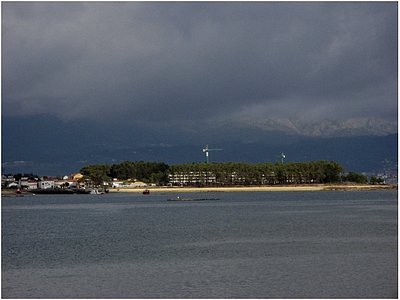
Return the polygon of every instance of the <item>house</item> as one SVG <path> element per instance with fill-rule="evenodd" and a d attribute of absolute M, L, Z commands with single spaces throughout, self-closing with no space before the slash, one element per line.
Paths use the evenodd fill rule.
<path fill-rule="evenodd" d="M 125 182 L 121 181 L 113 180 L 112 184 L 112 188 L 136 188 L 145 187 L 149 186 L 145 183 L 140 181 L 129 182 Z"/>
<path fill-rule="evenodd" d="M 61 180 L 59 179 L 55 181 L 55 188 L 62 188 L 67 187 L 70 185 L 66 182 L 68 181 L 63 179 Z"/>
<path fill-rule="evenodd" d="M 36 189 L 38 188 L 38 181 L 36 180 L 21 180 L 21 187 L 24 188 L 29 189 L 27 190 Z"/>
<path fill-rule="evenodd" d="M 66 182 L 66 186 L 71 187 L 81 188 L 85 187 L 85 183 L 84 182 L 80 182 L 79 180 L 72 179 L 68 179 Z"/>
<path fill-rule="evenodd" d="M 2 179 L 1 184 L 2 187 L 10 187 L 10 184 L 15 183 L 15 178 L 11 175 L 2 175 Z"/>
<path fill-rule="evenodd" d="M 82 180 L 81 179 L 85 176 L 80 173 L 74 173 L 76 174 L 71 174 L 71 178 L 76 181 Z"/>
<path fill-rule="evenodd" d="M 13 182 L 9 184 L 8 183 L 8 188 L 18 187 L 18 183 L 14 182 Z"/>
<path fill-rule="evenodd" d="M 38 188 L 43 189 L 47 189 L 54 188 L 55 186 L 55 181 L 53 180 L 42 180 L 38 182 Z"/>
<path fill-rule="evenodd" d="M 131 187 L 135 187 L 133 188 L 140 187 L 147 187 L 147 184 L 143 182 L 139 181 L 135 181 L 135 182 L 129 184 L 128 186 Z"/>
<path fill-rule="evenodd" d="M 121 181 L 113 181 L 112 184 L 112 188 L 118 188 L 123 186 L 125 184 Z"/>

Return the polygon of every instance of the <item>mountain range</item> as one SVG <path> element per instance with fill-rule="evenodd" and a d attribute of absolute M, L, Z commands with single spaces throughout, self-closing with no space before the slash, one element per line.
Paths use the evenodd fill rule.
<path fill-rule="evenodd" d="M 327 119 L 318 121 L 302 120 L 297 120 L 286 118 L 268 118 L 264 119 L 241 119 L 236 122 L 245 126 L 251 126 L 267 132 L 278 132 L 293 135 L 300 135 L 312 137 L 334 137 L 355 136 L 376 135 L 381 136 L 396 133 L 397 131 L 397 124 L 383 119 L 373 118 L 353 118 L 339 121 Z"/>
<path fill-rule="evenodd" d="M 282 151 L 286 156 L 286 162 L 321 160 L 333 160 L 339 162 L 347 171 L 368 172 L 378 172 L 388 168 L 397 170 L 398 137 L 397 133 L 386 134 L 394 129 L 382 121 L 380 135 L 373 135 L 364 129 L 362 136 L 349 129 L 359 127 L 359 122 L 347 122 L 334 126 L 332 122 L 326 121 L 326 126 L 310 127 L 309 135 L 292 133 L 301 126 L 299 122 L 287 121 L 283 131 L 275 130 L 277 122 L 267 131 L 266 124 L 273 124 L 265 122 L 262 128 L 254 126 L 218 126 L 212 130 L 208 127 L 200 127 L 194 131 L 156 130 L 138 126 L 134 128 L 118 127 L 96 127 L 92 123 L 76 122 L 65 124 L 54 118 L 33 117 L 10 118 L 2 117 L 2 173 L 34 173 L 40 175 L 64 175 L 77 172 L 84 166 L 91 164 L 114 164 L 125 160 L 136 161 L 157 161 L 173 164 L 206 161 L 202 150 L 208 143 L 210 148 L 222 148 L 224 151 L 210 152 L 210 161 L 221 162 L 235 161 L 252 162 L 279 162 Z M 336 132 L 349 130 L 353 134 L 336 136 L 333 135 L 336 127 Z M 360 121 L 374 128 L 380 127 L 374 121 Z M 333 136 L 320 134 L 327 131 L 331 132 Z"/>

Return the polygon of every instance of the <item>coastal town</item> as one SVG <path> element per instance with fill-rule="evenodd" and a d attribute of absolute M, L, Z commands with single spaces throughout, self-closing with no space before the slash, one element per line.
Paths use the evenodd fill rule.
<path fill-rule="evenodd" d="M 32 174 L 2 174 L 1 186 L 3 195 L 8 195 L 25 192 L 38 193 L 81 193 L 127 192 L 155 191 L 176 191 L 170 188 L 183 188 L 187 191 L 218 190 L 224 190 L 228 191 L 241 189 L 262 191 L 271 190 L 303 190 L 368 189 L 397 188 L 397 173 L 361 174 L 352 172 L 342 173 L 341 167 L 333 162 L 322 162 L 294 163 L 285 165 L 281 164 L 192 164 L 169 166 L 162 163 L 136 162 L 126 162 L 119 165 L 108 166 L 100 165 L 87 166 L 79 172 L 63 176 L 40 176 Z M 315 171 L 304 172 L 304 167 Z M 263 171 L 257 173 L 255 167 Z M 321 169 L 317 172 L 316 166 Z"/>
<path fill-rule="evenodd" d="M 96 187 L 92 180 L 86 178 L 80 173 L 76 173 L 60 177 L 58 176 L 39 176 L 31 174 L 23 174 L 11 175 L 13 174 L 2 175 L 1 185 L 2 189 L 21 189 L 29 191 L 39 189 L 83 189 Z M 135 180 L 122 181 L 115 178 L 109 182 L 103 182 L 102 186 L 113 188 L 137 188 L 148 187 L 148 184 Z"/>

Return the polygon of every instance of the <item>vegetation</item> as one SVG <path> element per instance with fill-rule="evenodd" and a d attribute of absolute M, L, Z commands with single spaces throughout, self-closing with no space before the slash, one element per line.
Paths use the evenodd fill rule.
<path fill-rule="evenodd" d="M 122 180 L 134 179 L 148 183 L 155 183 L 159 185 L 167 184 L 172 176 L 185 176 L 187 185 L 196 185 L 200 186 L 209 185 L 257 185 L 296 184 L 319 183 L 332 183 L 341 181 L 343 169 L 338 163 L 331 161 L 301 162 L 293 163 L 256 163 L 256 164 L 233 162 L 223 163 L 200 163 L 180 164 L 169 166 L 165 163 L 141 161 L 137 162 L 125 161 L 119 164 L 107 165 L 93 165 L 82 168 L 81 173 L 92 180 L 95 184 L 99 184 L 104 181 L 115 178 Z"/>
<path fill-rule="evenodd" d="M 358 183 L 363 184 L 368 183 L 368 179 L 367 176 L 360 174 L 352 172 L 351 171 L 348 175 L 344 176 L 343 177 L 343 181 Z"/>
<path fill-rule="evenodd" d="M 370 179 L 370 183 L 373 184 L 382 184 L 384 183 L 384 179 L 375 177 L 376 176 L 372 176 Z"/>
<path fill-rule="evenodd" d="M 80 173 L 85 176 L 84 177 L 84 178 L 88 178 L 92 180 L 95 185 L 101 185 L 104 181 L 108 181 L 110 178 L 110 170 L 111 170 L 110 166 L 106 165 L 90 165 L 81 169 Z"/>
<path fill-rule="evenodd" d="M 208 164 L 204 163 L 198 163 L 174 165 L 170 167 L 169 172 L 171 174 L 188 173 L 198 177 L 198 174 L 205 174 L 197 185 L 208 185 L 212 184 L 219 185 L 261 185 L 265 184 L 269 185 L 282 184 L 322 183 L 338 182 L 341 178 L 340 176 L 343 169 L 340 165 L 335 162 L 321 161 L 316 162 L 280 163 L 258 163 L 254 164 L 244 163 L 212 163 Z M 208 177 L 215 176 L 215 180 L 210 181 Z"/>
<path fill-rule="evenodd" d="M 134 179 L 148 183 L 167 184 L 167 173 L 168 167 L 165 163 L 149 162 L 142 162 L 144 161 L 135 162 L 125 161 L 119 164 L 107 165 L 93 165 L 87 166 L 81 169 L 81 174 L 91 179 L 96 184 L 100 184 L 104 181 L 110 180 L 112 178 L 117 178 L 123 180 Z"/>

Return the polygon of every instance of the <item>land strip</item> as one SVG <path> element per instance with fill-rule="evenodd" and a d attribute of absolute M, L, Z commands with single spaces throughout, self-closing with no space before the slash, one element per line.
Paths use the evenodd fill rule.
<path fill-rule="evenodd" d="M 360 191 L 365 190 L 398 190 L 398 185 L 375 185 L 337 184 L 333 185 L 315 184 L 316 185 L 311 184 L 309 185 L 293 185 L 271 186 L 251 186 L 229 187 L 152 187 L 146 188 L 152 193 L 185 193 L 208 192 L 286 192 L 317 191 L 347 191 L 356 190 Z M 146 189 L 142 187 L 141 188 L 114 188 L 109 190 L 110 193 L 142 193 Z M 16 194 L 15 189 L 1 189 L 1 196 L 4 197 L 17 196 L 30 195 L 32 194 L 24 190 L 21 194 Z"/>
<path fill-rule="evenodd" d="M 376 190 L 397 189 L 397 185 L 339 185 L 330 185 L 319 184 L 315 185 L 297 185 L 275 186 L 256 186 L 234 187 L 153 187 L 147 188 L 152 192 L 158 193 L 169 192 L 177 193 L 194 192 L 278 192 L 313 191 L 352 190 Z M 122 192 L 143 193 L 144 188 L 118 188 L 110 189 L 110 192 Z"/>

